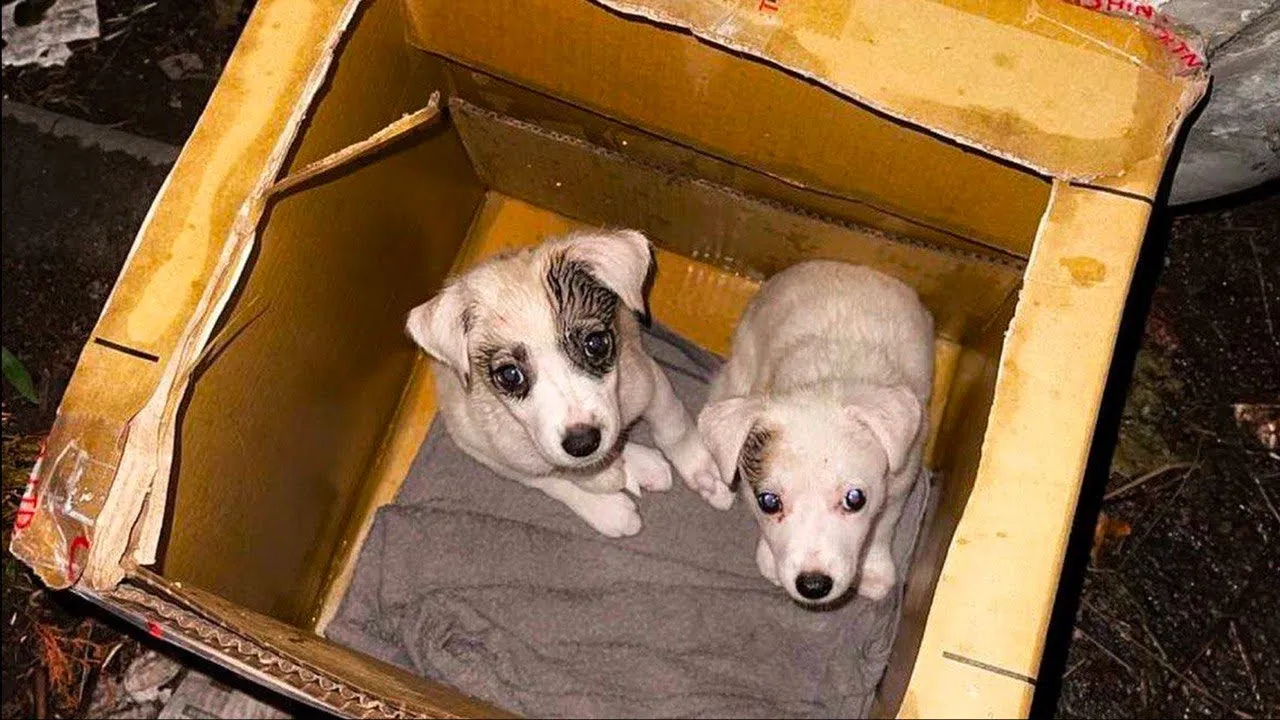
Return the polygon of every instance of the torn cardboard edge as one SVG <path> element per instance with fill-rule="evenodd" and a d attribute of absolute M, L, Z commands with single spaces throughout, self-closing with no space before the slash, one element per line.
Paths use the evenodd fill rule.
<path fill-rule="evenodd" d="M 188 390 L 194 372 L 211 353 L 216 353 L 258 316 L 252 313 L 245 324 L 217 338 L 212 335 L 246 268 L 268 201 L 329 173 L 351 165 L 440 118 L 440 92 L 435 91 L 425 107 L 396 120 L 365 139 L 342 148 L 267 186 L 260 182 L 243 207 L 208 287 L 217 293 L 216 297 L 203 296 L 151 399 L 130 423 L 130 437 L 140 423 L 148 444 L 136 446 L 126 444 L 117 477 L 100 517 L 113 517 L 106 515 L 120 481 L 135 456 L 141 464 L 144 452 L 155 459 L 155 465 L 140 465 L 138 470 L 150 476 L 150 486 L 143 480 L 144 495 L 139 519 L 123 546 L 118 545 L 120 535 L 108 534 L 112 544 L 104 542 L 100 534 L 96 538 L 100 556 L 91 555 L 85 571 L 89 573 L 96 558 L 114 556 L 117 546 L 122 556 L 139 565 L 154 565 L 162 532 L 178 424 L 177 411 Z M 268 161 L 271 176 L 278 174 L 304 116 L 295 114 L 284 135 L 288 142 L 278 146 Z M 118 560 L 107 576 L 113 585 L 124 577 Z M 303 98 L 312 98 L 318 86 L 314 73 Z M 90 586 L 100 590 L 99 576 L 89 576 Z M 327 62 L 324 66 L 320 81 L 327 75 Z"/>
<path fill-rule="evenodd" d="M 280 180 L 268 189 L 268 196 L 281 195 L 315 178 L 367 156 L 391 144 L 405 135 L 440 118 L 440 91 L 434 91 L 426 106 L 389 124 L 366 139 L 352 144 L 310 164 Z"/>
<path fill-rule="evenodd" d="M 744 23 L 740 19 L 749 11 L 777 13 L 781 0 L 760 0 L 759 4 L 707 1 L 698 6 L 702 11 L 697 18 L 677 15 L 640 0 L 589 0 L 614 12 L 686 32 L 701 40 L 779 68 L 827 89 L 846 99 L 899 122 L 1044 176 L 1077 183 L 1088 183 L 1122 177 L 1124 173 L 1114 176 L 1075 174 L 1051 168 L 1009 151 L 1000 149 L 961 133 L 937 127 L 886 103 L 873 100 L 864 94 L 812 71 L 779 60 L 760 47 L 740 40 L 732 31 Z M 1194 80 L 1178 98 L 1176 118 L 1167 129 L 1162 148 L 1172 142 L 1183 117 L 1203 96 L 1208 80 L 1204 53 L 1193 49 L 1204 45 L 1193 30 L 1183 29 L 1180 35 L 1172 30 L 1172 22 L 1152 10 L 1150 22 L 1145 22 L 1145 10 L 1141 14 L 1135 9 L 1144 3 L 1127 0 L 1049 0 L 1053 2 L 1063 2 L 1142 24 L 1185 70 L 1174 75 Z M 1175 52 L 1199 52 L 1191 65 Z M 707 9 L 711 5 L 723 6 L 713 13 Z M 1156 190 L 1152 188 L 1147 199 L 1153 200 Z"/>
<path fill-rule="evenodd" d="M 149 444 L 137 447 L 137 457 L 148 451 L 156 463 L 141 470 L 150 474 L 150 487 L 145 489 L 139 520 L 123 546 L 118 545 L 120 535 L 107 535 L 114 543 L 108 544 L 98 537 L 97 547 L 103 558 L 113 556 L 118 546 L 122 556 L 139 565 L 154 565 L 162 532 L 178 424 L 177 409 L 187 393 L 194 372 L 211 353 L 216 353 L 245 327 L 241 326 L 219 338 L 211 335 L 240 282 L 257 236 L 257 230 L 269 200 L 368 156 L 440 118 L 440 92 L 435 91 L 425 107 L 396 120 L 365 139 L 342 148 L 267 186 L 260 182 L 240 213 L 209 286 L 219 294 L 215 298 L 203 297 L 167 368 L 151 399 L 130 423 L 130 435 L 138 423 L 153 423 L 142 427 Z M 277 175 L 303 117 L 296 114 L 285 132 L 288 142 L 276 148 L 268 162 L 272 176 Z M 100 517 L 114 517 L 106 514 L 121 478 L 134 456 L 127 443 L 116 479 Z M 106 576 L 113 585 L 124 577 L 118 561 Z M 304 98 L 312 98 L 318 85 L 310 81 Z M 89 576 L 90 587 L 102 588 L 100 577 Z M 89 572 L 96 558 L 92 553 L 85 572 Z M 327 75 L 327 63 L 322 63 L 326 72 L 319 73 L 321 80 Z M 257 315 L 251 314 L 246 327 Z"/>
<path fill-rule="evenodd" d="M 127 557 L 139 565 L 154 564 L 164 519 L 177 427 L 176 411 L 187 391 L 194 370 L 244 270 L 257 239 L 257 230 L 274 186 L 318 94 L 333 65 L 339 48 L 363 0 L 347 0 L 304 87 L 254 186 L 240 210 L 202 294 L 150 398 L 126 426 L 127 438 L 111 488 L 101 509 L 87 561 L 79 577 L 69 572 L 65 584 L 83 582 L 96 591 L 115 587 L 125 577 L 124 562 Z"/>

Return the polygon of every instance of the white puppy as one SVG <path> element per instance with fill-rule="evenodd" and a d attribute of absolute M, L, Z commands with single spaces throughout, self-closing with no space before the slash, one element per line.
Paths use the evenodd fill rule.
<path fill-rule="evenodd" d="M 763 530 L 756 557 L 761 573 L 803 604 L 835 601 L 853 586 L 860 595 L 877 600 L 886 596 L 897 580 L 889 545 L 907 495 L 920 469 L 933 371 L 933 319 L 909 286 L 870 269 L 831 261 L 812 261 L 793 266 L 764 283 L 736 330 L 731 357 L 713 384 L 708 404 L 699 417 L 699 427 L 725 478 L 735 478 Z"/>
<path fill-rule="evenodd" d="M 668 457 L 687 484 L 715 506 L 727 510 L 734 497 L 663 372 L 641 347 L 637 314 L 645 311 L 644 287 L 653 258 L 647 238 L 633 230 L 573 234 L 487 261 L 446 285 L 433 299 L 409 312 L 407 332 L 433 359 L 439 407 L 452 438 L 464 451 L 499 474 L 540 490 L 569 506 L 599 532 L 611 537 L 634 535 L 642 528 L 635 504 L 622 490 L 668 490 L 672 482 Z M 626 430 L 641 416 L 648 421 L 661 453 L 625 440 Z"/>

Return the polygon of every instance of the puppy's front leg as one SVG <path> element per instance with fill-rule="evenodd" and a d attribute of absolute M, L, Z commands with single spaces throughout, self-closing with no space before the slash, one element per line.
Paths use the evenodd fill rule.
<path fill-rule="evenodd" d="M 727 509 L 732 505 L 734 497 L 727 484 L 720 479 L 720 473 L 687 411 L 676 396 L 665 374 L 657 364 L 650 359 L 650 367 L 654 377 L 653 394 L 643 416 L 652 428 L 655 444 L 671 462 L 686 484 L 718 509 Z"/>
<path fill-rule="evenodd" d="M 891 546 L 893 535 L 905 503 L 906 494 L 896 497 L 892 497 L 884 508 L 873 531 L 871 541 L 861 568 L 861 576 L 858 587 L 858 594 L 875 601 L 885 598 L 893 588 L 896 582 L 896 568 L 891 555 Z"/>
<path fill-rule="evenodd" d="M 574 481 L 577 486 L 591 493 L 600 494 L 625 490 L 638 497 L 641 490 L 656 492 L 669 490 L 672 484 L 672 473 L 671 466 L 659 451 L 633 442 L 626 442 L 618 458 L 594 476 Z"/>
<path fill-rule="evenodd" d="M 634 502 L 624 492 L 594 493 L 584 489 L 572 480 L 560 477 L 551 476 L 528 480 L 526 484 L 542 491 L 551 497 L 564 503 L 601 534 L 610 537 L 633 536 L 641 530 L 642 522 Z"/>
<path fill-rule="evenodd" d="M 671 466 L 659 451 L 633 442 L 627 442 L 622 449 L 622 463 L 626 481 L 626 489 L 637 495 L 641 489 L 653 492 L 662 492 L 670 489 L 672 482 Z"/>
<path fill-rule="evenodd" d="M 756 558 L 758 569 L 765 578 L 775 585 L 781 586 L 781 582 L 778 575 L 775 556 L 762 536 L 758 542 L 756 554 Z"/>
<path fill-rule="evenodd" d="M 621 458 L 616 458 L 611 463 L 593 476 L 578 478 L 573 481 L 576 486 L 590 493 L 598 494 L 613 493 L 632 488 L 623 467 L 623 462 Z"/>

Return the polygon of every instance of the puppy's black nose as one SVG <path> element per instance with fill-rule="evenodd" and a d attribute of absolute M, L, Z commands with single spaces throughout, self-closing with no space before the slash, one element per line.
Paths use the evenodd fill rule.
<path fill-rule="evenodd" d="M 575 425 L 568 428 L 562 442 L 562 447 L 570 456 L 578 458 L 587 457 L 597 450 L 600 444 L 601 434 L 597 427 L 585 425 Z"/>
<path fill-rule="evenodd" d="M 801 573 L 796 580 L 796 589 L 802 597 L 811 600 L 818 600 L 828 596 L 833 586 L 833 581 L 831 577 L 820 573 Z"/>

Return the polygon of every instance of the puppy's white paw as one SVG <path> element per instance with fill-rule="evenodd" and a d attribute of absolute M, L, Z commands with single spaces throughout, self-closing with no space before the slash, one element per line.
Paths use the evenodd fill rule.
<path fill-rule="evenodd" d="M 686 484 L 714 506 L 720 509 L 727 509 L 733 502 L 732 492 L 728 488 L 727 484 L 721 481 L 719 469 L 696 431 L 690 431 L 678 442 L 666 449 L 665 453 Z"/>
<path fill-rule="evenodd" d="M 896 582 L 896 569 L 888 554 L 883 552 L 877 552 L 872 550 L 863 565 L 858 588 L 858 594 L 873 601 L 879 601 L 888 596 Z"/>
<path fill-rule="evenodd" d="M 621 492 L 604 494 L 588 495 L 580 499 L 574 508 L 582 518 L 596 530 L 607 537 L 616 538 L 636 535 L 641 530 L 642 522 L 633 500 Z"/>
<path fill-rule="evenodd" d="M 774 585 L 782 586 L 777 572 L 776 561 L 772 552 L 762 537 L 757 546 L 756 559 L 758 567 L 762 575 Z"/>
<path fill-rule="evenodd" d="M 673 483 L 671 466 L 660 452 L 655 449 L 629 442 L 623 446 L 622 455 L 627 488 L 638 494 L 633 488 L 638 488 L 653 492 L 669 491 Z"/>
<path fill-rule="evenodd" d="M 709 490 L 702 489 L 702 484 L 699 485 L 699 494 L 713 507 L 720 510 L 727 510 L 732 507 L 736 494 L 725 485 L 713 480 L 710 484 L 713 489 Z"/>
<path fill-rule="evenodd" d="M 625 474 L 621 463 L 615 462 L 597 474 L 577 482 L 578 487 L 591 493 L 600 494 L 615 493 L 626 489 L 638 494 L 638 490 L 631 489 L 630 478 Z"/>

